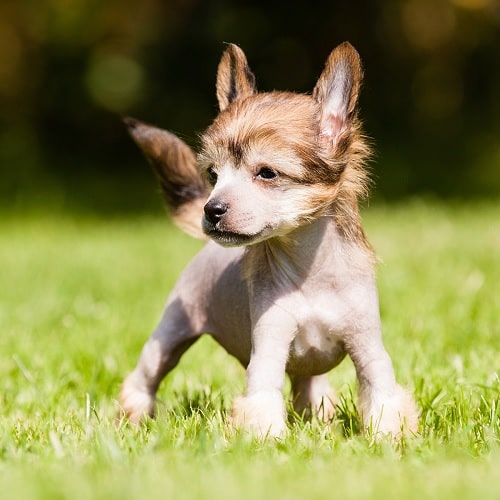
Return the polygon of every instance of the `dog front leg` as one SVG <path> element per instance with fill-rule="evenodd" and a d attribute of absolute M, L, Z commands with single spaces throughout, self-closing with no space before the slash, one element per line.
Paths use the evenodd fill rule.
<path fill-rule="evenodd" d="M 165 310 L 160 323 L 142 349 L 139 361 L 134 371 L 127 376 L 122 386 L 120 394 L 120 406 L 123 413 L 131 422 L 138 423 L 146 416 L 154 417 L 156 393 L 161 381 L 177 364 L 183 353 L 199 338 L 199 334 L 195 333 L 180 299 L 170 301 Z"/>
<path fill-rule="evenodd" d="M 288 357 L 290 344 L 296 331 L 296 322 L 288 315 L 282 311 L 272 308 L 259 318 L 252 331 L 252 355 L 246 372 L 247 386 L 246 395 L 236 399 L 233 407 L 232 422 L 236 427 L 246 429 L 260 438 L 268 437 L 278 437 L 286 434 L 286 410 L 282 392 L 285 379 L 285 370 Z"/>
<path fill-rule="evenodd" d="M 367 429 L 371 429 L 375 434 L 388 434 L 398 439 L 405 430 L 416 433 L 418 426 L 418 412 L 414 401 L 409 391 L 397 384 L 391 360 L 383 344 L 380 332 L 376 331 L 366 335 L 359 335 L 349 343 L 348 351 L 355 366 L 359 383 L 359 411 L 363 426 Z"/>

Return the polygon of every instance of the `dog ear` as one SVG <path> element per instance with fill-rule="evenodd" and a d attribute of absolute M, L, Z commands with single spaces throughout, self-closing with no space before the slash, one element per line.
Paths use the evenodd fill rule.
<path fill-rule="evenodd" d="M 235 100 L 247 97 L 256 93 L 255 82 L 255 78 L 248 65 L 246 57 L 243 51 L 236 44 L 229 44 L 221 59 L 218 68 L 217 74 L 216 93 L 219 105 L 220 111 L 226 109 L 229 104 Z"/>
<path fill-rule="evenodd" d="M 313 97 L 318 103 L 321 109 L 320 122 L 320 137 L 334 147 L 338 142 L 340 135 L 347 129 L 356 109 L 362 76 L 362 67 L 360 58 L 358 53 L 351 44 L 345 42 L 333 50 L 327 60 L 323 71 L 313 91 Z"/>

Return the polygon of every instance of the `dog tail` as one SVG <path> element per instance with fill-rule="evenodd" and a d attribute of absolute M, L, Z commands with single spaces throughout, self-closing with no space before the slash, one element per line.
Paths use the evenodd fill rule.
<path fill-rule="evenodd" d="M 201 239 L 206 239 L 201 227 L 203 208 L 209 195 L 209 186 L 198 170 L 195 155 L 190 147 L 172 133 L 146 124 L 132 118 L 125 118 L 124 121 L 131 136 L 150 163 L 161 187 L 162 193 L 173 220 L 179 227 L 191 236 Z"/>

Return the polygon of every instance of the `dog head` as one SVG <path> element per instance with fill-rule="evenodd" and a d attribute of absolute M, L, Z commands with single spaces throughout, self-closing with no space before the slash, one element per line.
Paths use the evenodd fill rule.
<path fill-rule="evenodd" d="M 205 233 L 220 244 L 227 246 L 253 244 L 272 237 L 285 235 L 294 229 L 323 215 L 333 215 L 335 201 L 349 199 L 348 204 L 357 200 L 357 195 L 364 190 L 364 172 L 359 166 L 367 151 L 358 130 L 357 103 L 362 73 L 359 55 L 350 44 L 344 42 L 331 53 L 312 94 L 306 95 L 284 92 L 257 93 L 254 78 L 243 51 L 235 45 L 229 45 L 220 62 L 217 75 L 217 95 L 220 113 L 202 137 L 202 147 L 198 157 L 199 164 L 213 188 L 204 209 L 202 226 Z"/>
<path fill-rule="evenodd" d="M 200 219 L 204 234 L 221 244 L 229 246 L 251 244 L 273 237 L 285 235 L 294 229 L 324 215 L 334 216 L 340 230 L 349 238 L 362 238 L 357 207 L 358 198 L 366 193 L 366 171 L 362 164 L 369 152 L 360 132 L 360 123 L 357 117 L 357 103 L 362 74 L 359 55 L 350 44 L 344 43 L 332 51 L 311 95 L 282 92 L 257 93 L 255 80 L 242 50 L 234 45 L 229 45 L 220 62 L 217 75 L 217 96 L 221 112 L 201 138 L 202 146 L 197 158 L 187 144 L 171 133 L 132 119 L 125 119 L 129 132 L 150 162 L 160 182 L 165 199 L 175 222 L 192 235 L 201 236 Z"/>

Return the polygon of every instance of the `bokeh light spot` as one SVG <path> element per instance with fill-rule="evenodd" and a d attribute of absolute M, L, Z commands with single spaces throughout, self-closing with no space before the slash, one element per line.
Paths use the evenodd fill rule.
<path fill-rule="evenodd" d="M 144 74 L 140 65 L 129 57 L 116 54 L 99 54 L 91 59 L 86 76 L 86 84 L 89 94 L 96 103 L 105 108 L 117 112 L 124 112 L 138 100 L 142 92 L 144 80 Z"/>

